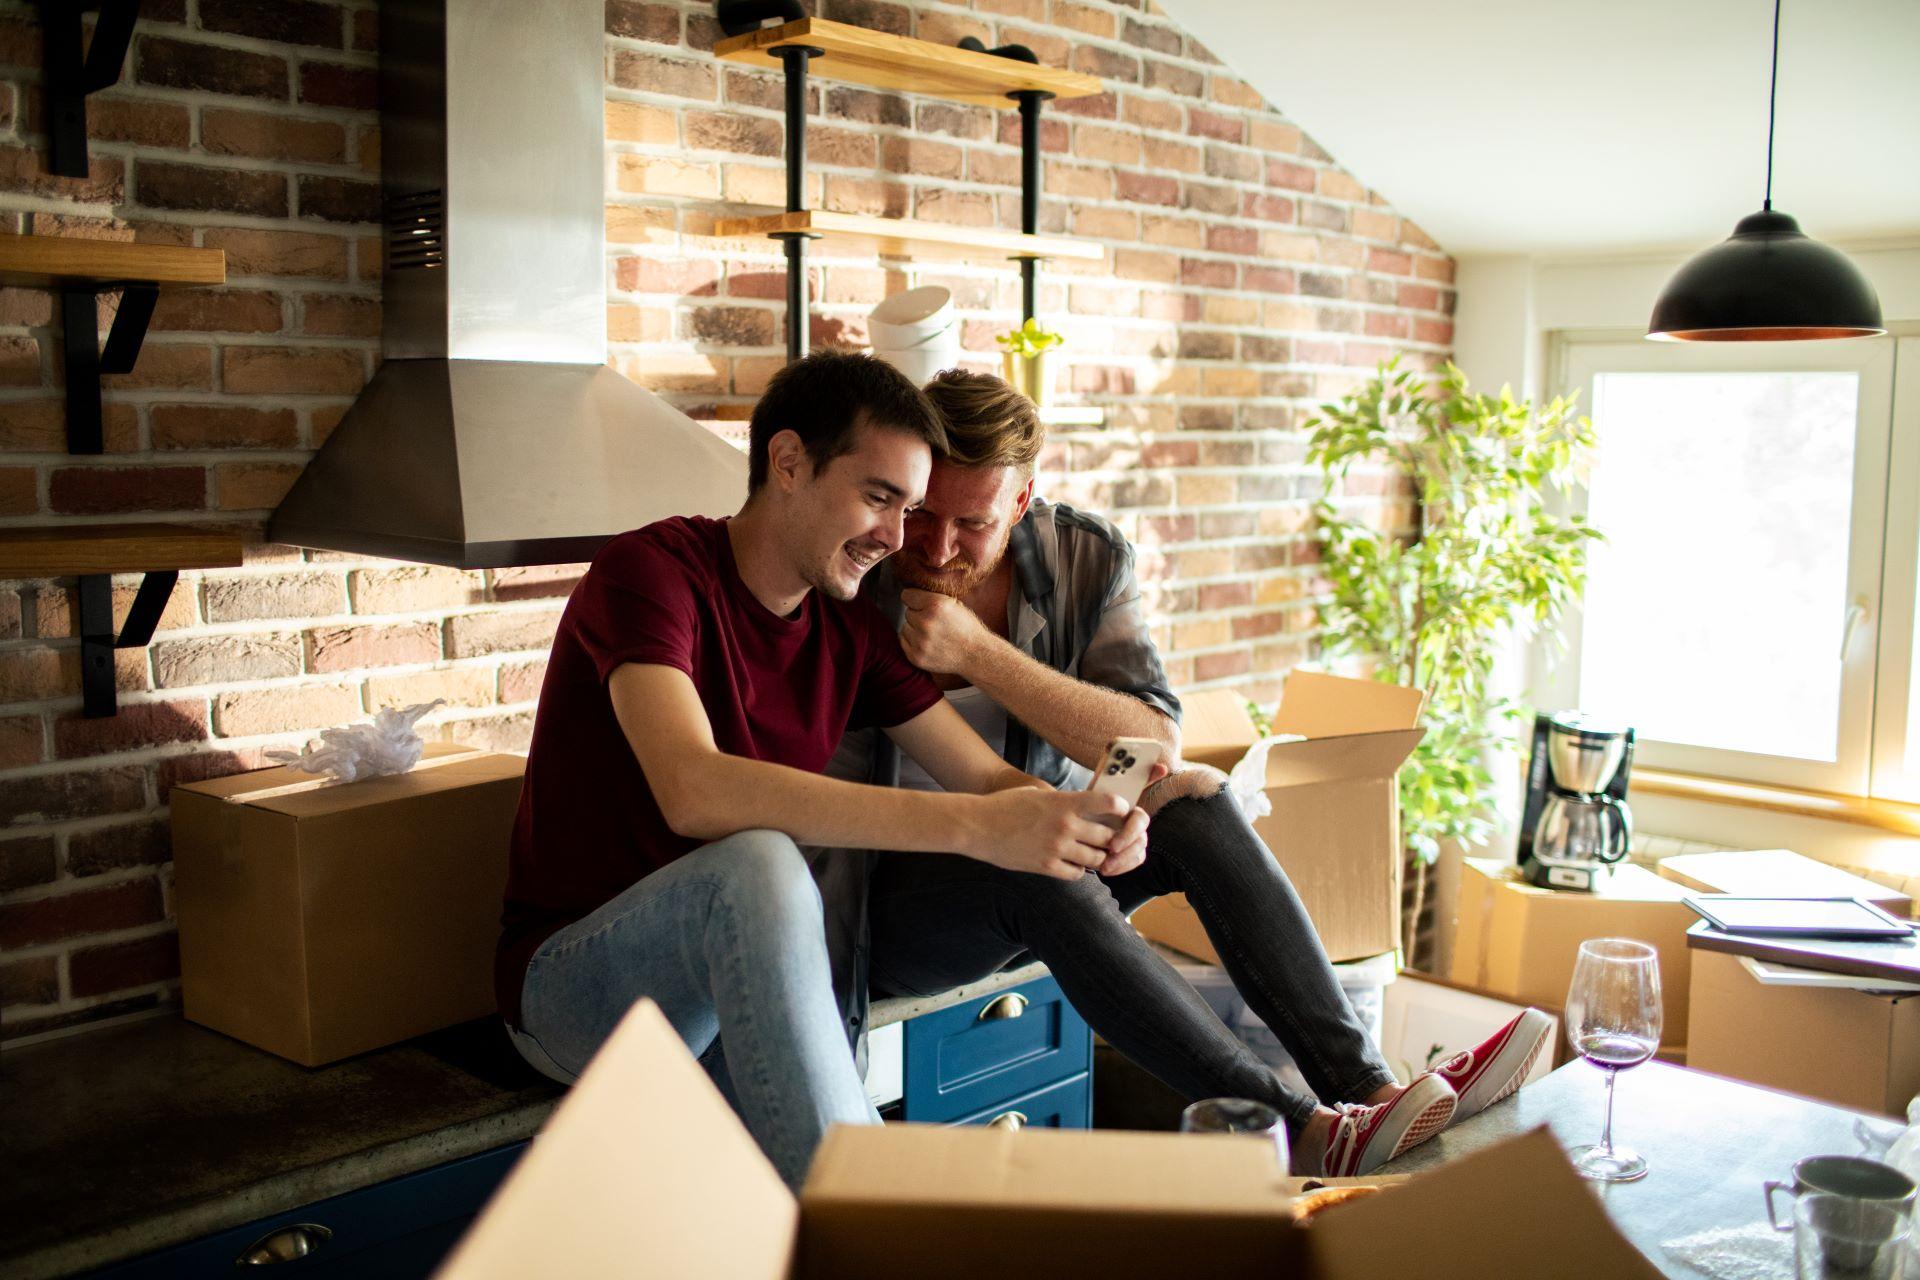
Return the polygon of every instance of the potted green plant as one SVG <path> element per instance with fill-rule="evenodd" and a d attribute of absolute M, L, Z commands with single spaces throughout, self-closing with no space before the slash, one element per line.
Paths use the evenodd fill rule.
<path fill-rule="evenodd" d="M 1051 386 L 1049 352 L 1065 343 L 1064 335 L 1042 328 L 1035 318 L 1030 317 L 1020 327 L 998 335 L 996 340 L 1003 350 L 1003 368 L 1006 381 L 1024 394 L 1037 405 L 1045 406 L 1051 403 Z"/>
<path fill-rule="evenodd" d="M 1583 587 L 1588 546 L 1602 535 L 1553 497 L 1566 495 L 1593 455 L 1593 427 L 1565 397 L 1537 409 L 1504 387 L 1496 397 L 1473 392 L 1461 370 L 1448 361 L 1437 380 L 1402 367 L 1397 356 L 1366 382 L 1313 417 L 1307 459 L 1323 469 L 1323 493 L 1314 510 L 1326 594 L 1321 610 L 1326 652 L 1371 660 L 1378 678 L 1427 690 L 1426 735 L 1397 778 L 1412 904 L 1405 918 L 1406 963 L 1417 964 L 1415 952 L 1429 872 L 1444 843 L 1485 844 L 1497 815 L 1488 760 L 1499 749 L 1514 749 L 1523 709 L 1493 687 L 1495 660 L 1511 635 L 1549 634 Z M 1384 468 L 1417 503 L 1417 530 L 1409 537 L 1357 517 L 1337 501 L 1353 467 Z"/>

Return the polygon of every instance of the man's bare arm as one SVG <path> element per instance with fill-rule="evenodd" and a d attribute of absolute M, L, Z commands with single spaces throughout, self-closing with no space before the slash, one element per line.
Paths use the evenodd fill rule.
<path fill-rule="evenodd" d="M 798 769 L 736 756 L 719 750 L 697 690 L 683 671 L 662 665 L 624 664 L 608 680 L 614 712 L 669 826 L 682 836 L 711 842 L 742 830 L 765 828 L 782 831 L 800 843 L 838 847 L 960 853 L 1012 869 L 1069 878 L 1105 863 L 1114 832 L 1096 819 L 1124 816 L 1127 805 L 1111 796 L 1066 795 L 1024 787 L 991 795 L 938 794 L 873 787 L 830 779 Z"/>
<path fill-rule="evenodd" d="M 925 713 L 883 732 L 948 792 L 983 794 L 1020 787 L 1048 787 L 1044 782 L 1013 767 L 995 753 L 944 698 Z"/>
<path fill-rule="evenodd" d="M 1051 788 L 1047 783 L 1012 767 L 996 755 L 950 704 L 943 701 L 918 717 L 884 732 L 946 790 L 973 790 L 983 794 L 1015 788 Z M 1117 875 L 1141 865 L 1146 853 L 1147 814 L 1136 807 L 1119 827 L 1107 850 L 1107 860 L 1097 869 L 1101 875 Z M 1155 764 L 1156 776 L 1165 774 L 1164 766 Z"/>
<path fill-rule="evenodd" d="M 959 676 L 979 688 L 1034 733 L 1088 769 L 1097 769 L 1108 742 L 1117 737 L 1141 737 L 1161 742 L 1170 766 L 1178 757 L 1180 732 L 1174 719 L 1132 697 L 1061 674 L 989 631 L 963 603 L 934 593 L 910 590 L 902 593 L 908 610 L 901 638 L 909 659 L 928 671 Z"/>

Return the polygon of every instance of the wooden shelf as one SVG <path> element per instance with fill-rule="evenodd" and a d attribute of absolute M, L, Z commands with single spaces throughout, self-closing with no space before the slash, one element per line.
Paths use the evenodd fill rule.
<path fill-rule="evenodd" d="M 716 237 L 740 237 L 805 232 L 843 243 L 870 247 L 879 253 L 896 256 L 953 255 L 972 258 L 1001 259 L 1009 258 L 1103 260 L 1105 251 L 1099 244 L 1059 237 L 1032 236 L 997 228 L 965 226 L 814 210 L 755 216 L 718 218 L 713 226 Z"/>
<path fill-rule="evenodd" d="M 179 525 L 144 523 L 140 524 L 78 525 L 0 528 L 0 580 L 101 574 L 172 572 L 180 570 L 234 567 L 241 565 L 243 538 L 238 532 Z"/>
<path fill-rule="evenodd" d="M 1102 93 L 1104 86 L 1097 77 L 819 19 L 809 18 L 724 39 L 714 47 L 717 58 L 777 69 L 784 64 L 770 51 L 783 45 L 806 45 L 825 52 L 809 62 L 809 75 L 882 89 L 937 97 L 993 108 L 1010 109 L 1018 104 L 1009 94 L 1025 90 L 1045 92 L 1057 98 L 1084 97 Z"/>
<path fill-rule="evenodd" d="M 1053 426 L 1097 426 L 1105 424 L 1106 409 L 1096 406 L 1043 406 L 1037 411 L 1042 424 Z"/>
<path fill-rule="evenodd" d="M 1039 407 L 1038 412 L 1041 423 L 1052 426 L 1099 426 L 1105 423 L 1106 410 L 1101 406 L 1070 405 Z M 709 406 L 701 419 L 743 433 L 754 408 L 752 404 L 727 403 Z"/>
<path fill-rule="evenodd" d="M 147 283 L 164 287 L 219 285 L 225 282 L 224 250 L 34 235 L 0 235 L 0 284 L 44 288 L 78 285 L 97 287 L 114 284 Z"/>

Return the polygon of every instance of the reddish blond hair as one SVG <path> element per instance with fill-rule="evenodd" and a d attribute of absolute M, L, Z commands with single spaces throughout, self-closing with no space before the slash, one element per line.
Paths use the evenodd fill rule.
<path fill-rule="evenodd" d="M 1045 440 L 1045 430 L 1034 403 L 999 377 L 955 368 L 941 372 L 923 389 L 945 420 L 947 441 L 946 460 L 961 467 L 1011 466 L 1030 476 Z"/>

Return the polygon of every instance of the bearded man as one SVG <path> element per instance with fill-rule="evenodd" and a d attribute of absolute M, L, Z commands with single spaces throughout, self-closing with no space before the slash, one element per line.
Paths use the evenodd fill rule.
<path fill-rule="evenodd" d="M 1045 962 L 1070 1002 L 1107 1042 L 1188 1099 L 1231 1095 L 1270 1103 L 1286 1119 L 1298 1174 L 1361 1175 L 1516 1089 L 1544 1046 L 1551 1019 L 1530 1009 L 1478 1047 L 1403 1085 L 1397 1082 L 1345 997 L 1304 907 L 1275 858 L 1250 827 L 1218 771 L 1189 765 L 1160 775 L 1141 802 L 1151 819 L 1145 844 L 1072 878 L 1050 879 L 958 857 L 906 853 L 870 860 L 864 954 L 872 992 L 924 996 L 979 979 L 1031 956 Z M 897 626 L 907 659 L 931 675 L 951 706 L 1014 768 L 1066 791 L 1082 788 L 1113 738 L 1152 738 L 1177 762 L 1179 708 L 1148 630 L 1127 541 L 1108 520 L 1034 496 L 1034 466 L 1045 438 L 1034 405 L 998 378 L 951 370 L 925 387 L 946 425 L 947 449 L 935 458 L 924 501 L 906 515 L 904 547 L 869 576 L 868 593 Z M 1314 1092 L 1304 1095 L 1283 1085 L 1125 920 L 1150 897 L 1186 893 L 1241 995 L 1287 1048 Z M 878 734 L 859 731 L 844 741 L 828 773 L 884 785 L 937 791 L 940 784 Z"/>

